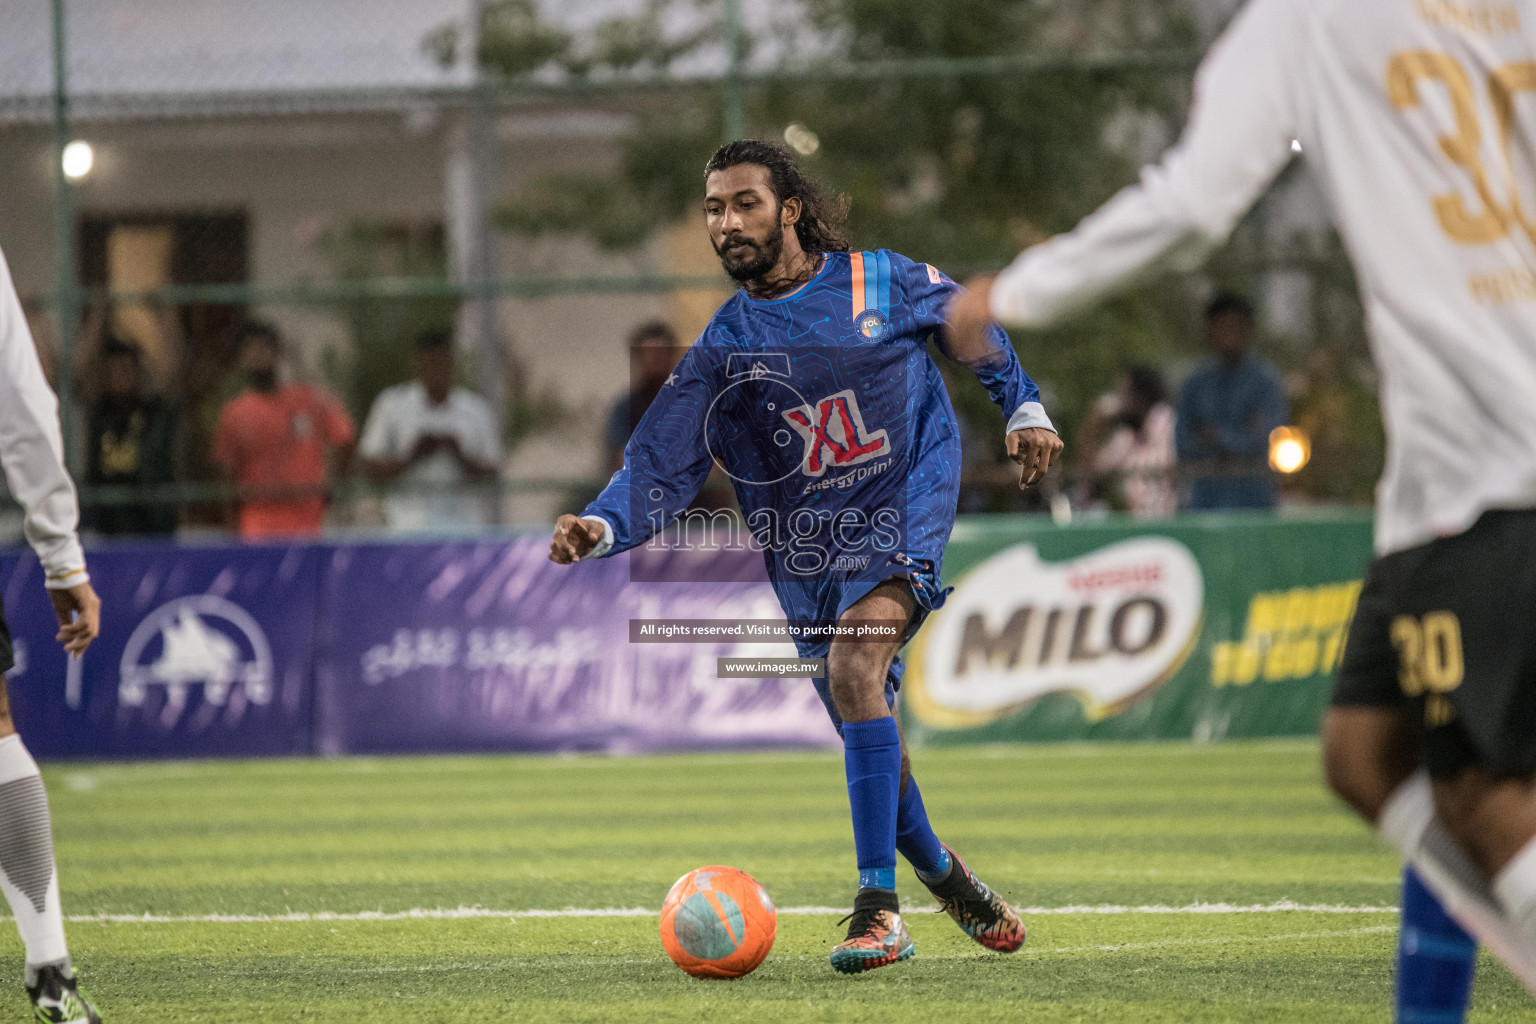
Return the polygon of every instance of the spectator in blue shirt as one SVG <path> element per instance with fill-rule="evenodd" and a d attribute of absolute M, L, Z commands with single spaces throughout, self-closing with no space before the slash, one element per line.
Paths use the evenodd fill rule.
<path fill-rule="evenodd" d="M 623 466 L 625 447 L 639 422 L 670 378 L 674 369 L 687 347 L 681 344 L 672 327 L 664 321 L 654 320 L 639 324 L 629 335 L 630 389 L 618 398 L 610 408 L 604 427 L 604 474 L 611 474 Z M 734 496 L 728 478 L 716 467 L 689 508 L 708 513 L 733 508 Z M 578 504 L 587 504 L 594 495 L 588 495 Z"/>
<path fill-rule="evenodd" d="M 1216 356 L 1184 382 L 1177 410 L 1176 449 L 1190 482 L 1189 507 L 1196 510 L 1274 508 L 1279 493 L 1267 465 L 1270 431 L 1286 422 L 1290 408 L 1281 377 L 1274 365 L 1249 351 L 1255 323 L 1252 305 L 1242 296 L 1223 292 L 1214 298 L 1206 309 L 1206 339 Z"/>
<path fill-rule="evenodd" d="M 664 321 L 654 320 L 638 325 L 629 336 L 630 389 L 616 400 L 610 409 L 604 428 L 604 472 L 610 474 L 622 467 L 625 447 L 633 431 L 668 379 L 675 365 L 685 350 L 671 327 Z"/>

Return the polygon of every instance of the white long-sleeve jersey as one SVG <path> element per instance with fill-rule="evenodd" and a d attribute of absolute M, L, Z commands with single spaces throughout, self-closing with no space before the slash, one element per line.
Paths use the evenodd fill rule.
<path fill-rule="evenodd" d="M 1160 162 L 1072 231 L 1028 250 L 1000 275 L 992 293 L 992 313 L 1003 322 L 1042 327 L 1153 267 L 1189 267 L 1223 238 L 1291 156 L 1294 139 L 1316 170 L 1358 273 L 1382 385 L 1382 409 L 1390 448 L 1378 496 L 1376 548 L 1382 554 L 1466 530 L 1485 509 L 1536 507 L 1536 0 L 1483 3 L 1448 0 L 1252 0 L 1208 54 L 1197 77 L 1194 108 L 1182 139 Z"/>
<path fill-rule="evenodd" d="M 77 535 L 78 505 L 75 488 L 65 468 L 57 399 L 46 380 L 3 253 L 0 253 L 0 459 L 10 492 L 24 509 L 24 534 L 44 567 L 46 585 L 52 589 L 66 589 L 87 581 L 84 555 Z"/>

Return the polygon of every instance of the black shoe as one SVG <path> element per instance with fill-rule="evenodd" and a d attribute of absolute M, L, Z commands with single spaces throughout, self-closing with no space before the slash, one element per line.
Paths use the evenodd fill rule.
<path fill-rule="evenodd" d="M 1026 939 L 1026 928 L 1016 911 L 973 874 L 958 854 L 944 844 L 951 857 L 951 869 L 946 878 L 931 884 L 918 875 L 946 912 L 966 934 L 983 946 L 996 952 L 1011 953 L 1022 947 Z"/>
<path fill-rule="evenodd" d="M 38 969 L 35 982 L 26 986 L 34 1011 L 34 1019 L 41 1024 L 101 1024 L 102 1017 L 79 990 L 74 974 L 66 974 L 64 968 L 56 964 L 49 964 Z"/>

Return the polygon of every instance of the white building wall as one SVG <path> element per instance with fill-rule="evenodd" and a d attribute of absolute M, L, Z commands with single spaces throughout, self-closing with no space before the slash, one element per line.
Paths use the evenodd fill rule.
<path fill-rule="evenodd" d="M 251 282 L 263 286 L 326 281 L 331 271 L 315 244 L 322 229 L 356 218 L 443 221 L 447 151 L 443 124 L 417 113 L 80 124 L 77 134 L 97 147 L 97 166 L 75 191 L 77 209 L 83 216 L 244 210 L 248 219 Z M 572 413 L 567 423 L 510 451 L 506 469 L 515 478 L 593 476 L 601 471 L 601 429 L 609 404 L 629 385 L 625 339 L 631 327 L 642 320 L 668 317 L 677 306 L 667 295 L 595 293 L 499 300 L 497 320 L 510 358 L 527 391 L 554 393 Z M 41 125 L 0 126 L 0 239 L 24 295 L 43 296 L 54 289 L 52 137 Z M 617 159 L 614 138 L 626 122 L 584 114 L 572 119 L 542 114 L 504 118 L 497 134 L 498 189 L 505 192 L 546 173 L 601 170 Z M 606 277 L 699 272 L 698 248 L 711 257 L 700 224 L 690 266 L 678 271 L 676 242 L 665 232 L 634 252 L 607 252 L 580 238 L 552 237 L 530 240 L 499 234 L 497 262 L 502 277 Z M 318 306 L 273 304 L 252 309 L 280 325 L 310 373 L 316 373 L 325 348 L 348 344 L 343 322 Z M 512 521 L 544 521 L 555 514 L 555 494 L 512 501 L 507 514 Z M 686 341 L 700 323 L 679 324 Z"/>

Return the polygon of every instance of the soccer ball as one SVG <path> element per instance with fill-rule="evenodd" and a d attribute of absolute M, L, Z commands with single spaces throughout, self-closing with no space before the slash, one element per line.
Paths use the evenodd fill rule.
<path fill-rule="evenodd" d="M 766 891 L 747 873 L 727 866 L 707 866 L 696 869 L 677 880 L 665 898 L 660 917 L 660 932 L 663 945 L 673 962 L 686 973 L 699 978 L 738 978 L 751 972 L 765 960 L 776 937 L 776 910 Z"/>

